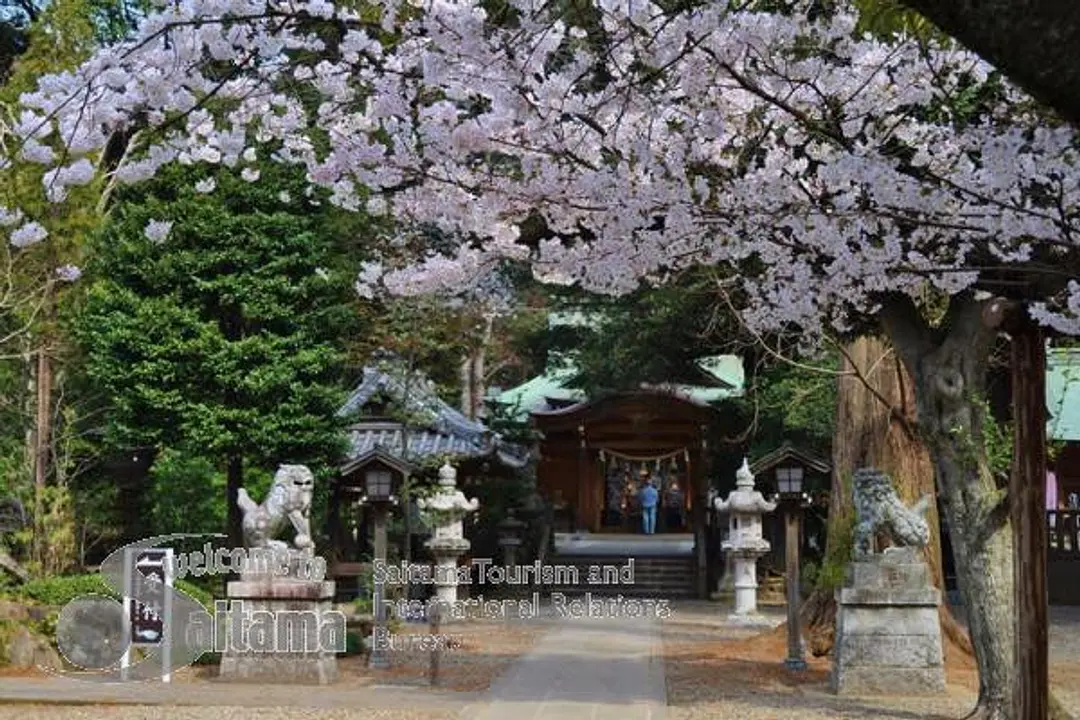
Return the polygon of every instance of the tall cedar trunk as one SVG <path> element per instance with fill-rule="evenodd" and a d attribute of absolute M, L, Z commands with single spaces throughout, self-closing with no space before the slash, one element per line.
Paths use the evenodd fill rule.
<path fill-rule="evenodd" d="M 33 556 L 40 569 L 44 568 L 48 541 L 45 523 L 45 497 L 50 464 L 52 401 L 53 389 L 52 366 L 50 355 L 51 350 L 49 329 L 55 318 L 54 286 L 52 281 L 48 281 L 45 287 L 42 310 L 43 331 L 39 340 L 34 377 L 34 397 L 35 419 L 32 437 L 32 462 L 34 478 L 34 513 Z"/>
<path fill-rule="evenodd" d="M 229 455 L 227 466 L 227 504 L 228 508 L 227 517 L 227 532 L 231 548 L 237 548 L 244 547 L 242 525 L 242 513 L 238 504 L 239 489 L 243 486 L 243 461 L 241 455 Z"/>
<path fill-rule="evenodd" d="M 471 413 L 473 393 L 472 387 L 473 377 L 473 353 L 469 352 L 462 357 L 459 366 L 459 379 L 461 384 L 460 399 L 460 408 L 462 413 L 467 417 L 472 417 Z"/>
<path fill-rule="evenodd" d="M 461 384 L 461 410 L 468 418 L 476 420 L 481 417 L 483 410 L 484 397 L 486 393 L 486 352 L 491 340 L 495 316 L 491 313 L 485 313 L 481 334 L 476 343 L 462 359 L 459 369 L 459 373 Z"/>
<path fill-rule="evenodd" d="M 964 600 L 979 673 L 979 691 L 976 717 L 1006 720 L 1028 720 L 1012 717 L 1010 696 L 1015 678 L 1013 608 L 1012 538 L 1004 509 L 1004 492 L 997 487 L 988 464 L 983 433 L 985 382 L 990 353 L 997 331 L 982 320 L 986 303 L 962 296 L 954 297 L 941 328 L 930 328 L 908 298 L 888 300 L 882 311 L 883 325 L 915 383 L 919 428 L 928 445 L 937 472 L 938 488 L 949 526 L 959 587 Z"/>
<path fill-rule="evenodd" d="M 28 377 L 24 408 L 27 419 L 24 450 L 25 458 L 25 468 L 29 477 L 34 479 L 33 491 L 32 540 L 30 558 L 39 570 L 44 559 L 43 523 L 44 511 L 43 489 L 37 486 L 38 452 L 38 422 L 40 415 L 38 404 L 39 393 L 38 380 L 40 351 L 30 351 L 24 355 Z"/>
<path fill-rule="evenodd" d="M 874 467 L 888 474 L 903 501 L 910 505 L 926 495 L 936 498 L 933 464 L 925 444 L 914 432 L 915 400 L 914 386 L 899 357 L 884 339 L 863 337 L 845 347 L 837 389 L 837 410 L 833 443 L 833 475 L 830 502 L 826 557 L 836 557 L 845 521 L 854 513 L 850 479 L 859 467 Z M 821 589 L 810 598 L 805 615 L 810 626 L 811 648 L 815 655 L 823 655 L 832 648 L 836 608 L 831 589 Z M 932 502 L 926 517 L 931 529 L 931 540 L 924 553 L 935 585 L 944 592 L 940 531 L 936 503 Z M 961 648 L 971 651 L 967 636 L 946 605 L 941 606 L 942 629 Z"/>

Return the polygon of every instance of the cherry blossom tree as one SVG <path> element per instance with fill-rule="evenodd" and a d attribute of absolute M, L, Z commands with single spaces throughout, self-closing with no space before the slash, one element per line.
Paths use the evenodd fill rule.
<path fill-rule="evenodd" d="M 75 72 L 44 77 L 4 142 L 7 156 L 47 166 L 42 193 L 61 203 L 67 188 L 87 181 L 81 161 L 103 155 L 114 182 L 139 182 L 171 162 L 247 167 L 246 180 L 257 182 L 255 147 L 273 146 L 272 160 L 305 165 L 311 185 L 329 188 L 333 203 L 421 225 L 435 225 L 463 241 L 407 265 L 371 264 L 362 279 L 401 294 L 460 290 L 505 260 L 529 262 L 540 279 L 617 295 L 697 265 L 725 266 L 728 294 L 753 332 L 796 332 L 809 347 L 826 333 L 848 334 L 882 326 L 897 347 L 916 385 L 918 417 L 911 420 L 930 447 L 951 532 L 980 672 L 978 718 L 1010 718 L 1009 694 L 1014 683 L 1012 554 L 1003 492 L 989 471 L 983 439 L 985 372 L 1004 296 L 1022 302 L 1032 319 L 1059 333 L 1080 334 L 1076 236 L 1080 228 L 1077 140 L 1071 128 L 1051 125 L 1033 102 L 971 53 L 923 38 L 883 42 L 859 35 L 852 9 L 800 2 L 767 12 L 733 6 L 638 0 L 577 0 L 560 5 L 517 0 L 502 4 L 438 0 L 356 6 L 317 0 L 184 0 L 149 17 L 129 42 L 103 49 Z"/>

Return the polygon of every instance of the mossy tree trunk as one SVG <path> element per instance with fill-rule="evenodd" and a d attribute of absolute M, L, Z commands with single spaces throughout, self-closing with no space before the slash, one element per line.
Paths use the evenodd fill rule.
<path fill-rule="evenodd" d="M 936 499 L 933 464 L 927 448 L 915 431 L 915 400 L 914 385 L 901 360 L 886 340 L 874 337 L 863 337 L 841 348 L 841 374 L 837 382 L 837 404 L 833 445 L 833 474 L 826 553 L 828 569 L 806 605 L 803 616 L 808 625 L 812 653 L 822 656 L 831 650 L 836 610 L 833 593 L 850 557 L 850 539 L 853 514 L 850 478 L 859 467 L 876 467 L 891 477 L 901 499 L 909 506 L 926 494 Z M 935 585 L 944 591 L 944 582 L 939 525 L 936 503 L 931 503 L 927 516 L 931 529 L 931 541 L 925 552 Z M 968 637 L 944 604 L 941 613 L 944 633 L 970 652 Z"/>

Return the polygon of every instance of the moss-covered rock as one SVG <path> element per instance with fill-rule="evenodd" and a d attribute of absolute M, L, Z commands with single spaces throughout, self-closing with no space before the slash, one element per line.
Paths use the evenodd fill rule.
<path fill-rule="evenodd" d="M 32 625 L 16 620 L 0 620 L 0 663 L 9 667 L 26 668 L 38 667 L 52 669 L 61 668 L 61 660 L 53 644 L 52 639 L 40 635 Z"/>

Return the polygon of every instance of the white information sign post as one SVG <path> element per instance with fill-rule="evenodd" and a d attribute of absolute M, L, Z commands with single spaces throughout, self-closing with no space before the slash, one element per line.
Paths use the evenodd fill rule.
<path fill-rule="evenodd" d="M 125 650 L 121 660 L 121 678 L 127 681 L 132 663 L 134 649 L 140 647 L 153 647 L 160 648 L 162 663 L 162 682 L 171 682 L 171 652 L 173 565 L 173 550 L 169 548 L 126 548 L 124 558 L 124 615 L 122 643 Z"/>

